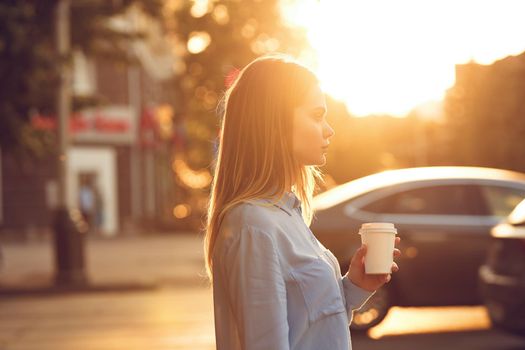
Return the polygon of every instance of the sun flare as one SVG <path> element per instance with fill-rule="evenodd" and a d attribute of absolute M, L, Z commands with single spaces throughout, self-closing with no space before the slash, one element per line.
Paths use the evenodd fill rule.
<path fill-rule="evenodd" d="M 525 0 L 443 0 L 429 1 L 407 0 L 370 0 L 366 1 L 344 0 L 282 0 L 284 17 L 291 25 L 305 28 L 310 42 L 318 57 L 315 67 L 325 91 L 334 97 L 345 102 L 350 112 L 355 115 L 384 114 L 404 116 L 411 110 L 422 103 L 441 100 L 446 90 L 453 85 L 455 77 L 455 65 L 472 61 L 488 65 L 498 59 L 525 51 L 525 45 L 521 33 L 525 32 L 525 22 L 522 18 L 525 8 Z"/>

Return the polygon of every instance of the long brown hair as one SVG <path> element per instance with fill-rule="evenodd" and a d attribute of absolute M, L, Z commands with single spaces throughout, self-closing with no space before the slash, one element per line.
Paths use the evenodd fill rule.
<path fill-rule="evenodd" d="M 316 181 L 321 177 L 317 167 L 300 165 L 294 158 L 292 150 L 292 130 L 294 110 L 301 102 L 310 87 L 318 83 L 317 78 L 310 70 L 284 55 L 273 55 L 259 58 L 253 61 L 242 70 L 225 94 L 224 101 L 224 112 L 221 124 L 220 139 L 209 203 L 206 229 L 204 241 L 205 259 L 208 276 L 212 280 L 212 254 L 221 223 L 228 210 L 241 202 L 257 198 L 272 198 L 277 201 L 292 185 L 292 190 L 302 202 L 302 211 L 305 222 L 310 223 L 313 214 L 310 204 Z"/>

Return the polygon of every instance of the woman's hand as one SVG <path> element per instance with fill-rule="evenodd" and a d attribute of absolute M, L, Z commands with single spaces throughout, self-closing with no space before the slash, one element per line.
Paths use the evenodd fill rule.
<path fill-rule="evenodd" d="M 367 251 L 367 246 L 363 244 L 356 252 L 353 257 L 348 272 L 348 277 L 352 282 L 352 283 L 361 288 L 371 292 L 376 290 L 391 280 L 391 274 L 366 274 L 365 271 L 364 259 Z M 396 272 L 400 269 L 397 264 L 393 262 L 391 272 Z M 394 258 L 395 258 L 401 255 L 401 251 L 394 247 Z M 395 244 L 396 246 L 400 243 L 400 238 L 396 237 Z"/>

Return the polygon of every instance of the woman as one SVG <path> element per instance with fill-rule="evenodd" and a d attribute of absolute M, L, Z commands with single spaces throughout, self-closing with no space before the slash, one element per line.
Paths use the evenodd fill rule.
<path fill-rule="evenodd" d="M 326 121 L 326 102 L 315 75 L 303 66 L 283 56 L 268 56 L 257 59 L 244 68 L 226 93 L 218 154 L 209 207 L 205 241 L 205 256 L 209 275 L 213 282 L 216 340 L 218 350 L 255 349 L 276 350 L 287 349 L 344 350 L 351 349 L 349 329 L 353 310 L 360 307 L 379 287 L 390 280 L 390 275 L 365 275 L 363 263 L 366 247 L 362 246 L 354 256 L 349 271 L 342 277 L 336 258 L 315 237 L 308 228 L 313 213 L 310 204 L 315 181 L 320 175 L 316 167 L 324 164 L 329 141 L 334 132 Z M 393 271 L 398 269 L 394 262 Z"/>

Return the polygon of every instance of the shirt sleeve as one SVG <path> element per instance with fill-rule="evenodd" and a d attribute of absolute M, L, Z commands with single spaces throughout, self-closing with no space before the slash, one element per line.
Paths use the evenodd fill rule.
<path fill-rule="evenodd" d="M 365 290 L 355 285 L 349 278 L 347 273 L 342 279 L 343 285 L 344 294 L 346 301 L 346 309 L 348 317 L 349 323 L 351 323 L 353 318 L 353 311 L 363 306 L 366 301 L 376 292 L 370 292 Z"/>
<path fill-rule="evenodd" d="M 288 331 L 286 289 L 279 260 L 277 247 L 270 234 L 251 228 L 242 228 L 240 233 L 233 239 L 223 258 L 231 307 L 236 320 L 242 349 L 247 350 L 265 349 L 284 350 L 289 350 Z"/>

